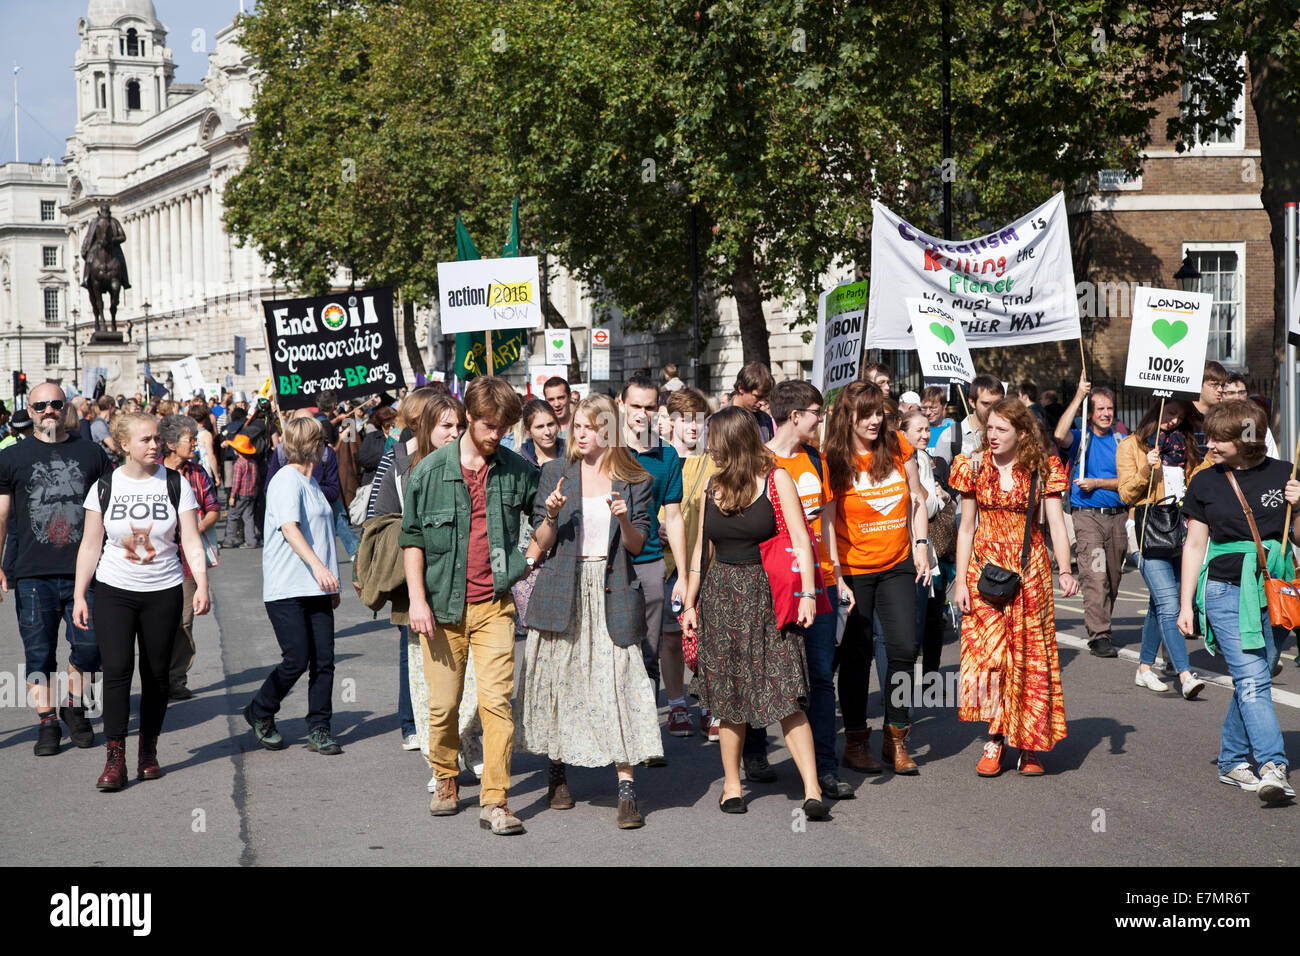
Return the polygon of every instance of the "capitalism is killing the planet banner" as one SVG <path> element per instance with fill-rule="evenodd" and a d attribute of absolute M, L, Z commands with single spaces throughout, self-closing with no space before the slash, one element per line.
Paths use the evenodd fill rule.
<path fill-rule="evenodd" d="M 923 298 L 959 318 L 970 348 L 1009 346 L 1080 338 L 1081 333 L 1064 198 L 1060 192 L 1029 214 L 998 230 L 976 239 L 947 241 L 930 236 L 898 217 L 879 202 L 873 202 L 871 278 L 865 348 L 912 349 L 915 342 L 906 299 Z"/>

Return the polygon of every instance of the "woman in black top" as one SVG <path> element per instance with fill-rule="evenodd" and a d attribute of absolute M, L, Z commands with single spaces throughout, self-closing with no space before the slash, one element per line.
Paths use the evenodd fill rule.
<path fill-rule="evenodd" d="M 830 814 L 818 784 L 811 730 L 805 712 L 810 687 L 802 632 L 815 619 L 814 558 L 806 524 L 798 519 L 787 524 L 801 574 L 801 589 L 797 622 L 783 630 L 778 627 L 773 608 L 772 587 L 762 565 L 759 546 L 778 532 L 769 491 L 774 486 L 783 515 L 802 516 L 802 505 L 793 481 L 764 446 L 755 418 L 744 408 L 728 407 L 711 416 L 707 447 L 718 469 L 705 490 L 705 503 L 701 511 L 701 530 L 691 559 L 682 624 L 685 635 L 699 634 L 698 662 L 691 693 L 721 721 L 720 743 L 725 780 L 720 806 L 725 813 L 746 812 L 741 794 L 740 761 L 746 723 L 760 728 L 778 720 L 805 788 L 804 813 L 808 819 L 823 820 Z M 701 585 L 701 575 L 711 551 L 716 558 Z"/>

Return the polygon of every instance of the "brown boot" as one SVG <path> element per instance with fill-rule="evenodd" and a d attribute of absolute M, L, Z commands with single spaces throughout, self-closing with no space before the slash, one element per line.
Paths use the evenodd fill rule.
<path fill-rule="evenodd" d="M 125 755 L 125 741 L 121 739 L 108 739 L 107 744 L 107 760 L 103 774 L 98 778 L 96 786 L 100 791 L 120 791 L 127 783 L 127 771 Z"/>
<path fill-rule="evenodd" d="M 458 784 L 455 777 L 438 778 L 435 792 L 430 803 L 430 814 L 436 816 L 454 815 L 459 812 Z"/>
<path fill-rule="evenodd" d="M 547 796 L 549 808 L 557 810 L 570 809 L 574 808 L 574 802 L 567 784 L 564 764 L 552 764 L 549 773 L 549 779 Z"/>
<path fill-rule="evenodd" d="M 137 777 L 141 780 L 150 780 L 159 778 L 165 774 L 157 761 L 157 737 L 148 738 L 140 737 L 138 741 L 138 756 Z"/>
<path fill-rule="evenodd" d="M 884 738 L 882 749 L 882 762 L 892 767 L 895 773 L 905 775 L 919 775 L 919 768 L 907 752 L 905 740 L 910 732 L 910 724 L 902 728 L 893 727 L 887 723 L 883 728 Z"/>
<path fill-rule="evenodd" d="M 882 772 L 882 766 L 873 756 L 870 749 L 869 740 L 871 732 L 869 728 L 863 731 L 846 732 L 846 743 L 842 759 L 842 763 L 852 769 L 865 774 L 878 774 Z"/>

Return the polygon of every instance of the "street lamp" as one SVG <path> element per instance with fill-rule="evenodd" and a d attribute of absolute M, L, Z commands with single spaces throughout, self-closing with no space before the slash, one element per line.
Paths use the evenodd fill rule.
<path fill-rule="evenodd" d="M 19 372 L 25 372 L 23 360 L 23 344 L 22 337 L 23 327 L 20 320 L 16 327 L 18 335 L 18 348 L 19 352 L 17 365 Z M 19 396 L 15 395 L 14 399 L 15 411 L 18 407 L 18 400 Z M 24 395 L 24 406 L 26 400 Z"/>
<path fill-rule="evenodd" d="M 77 323 L 79 316 L 79 309 L 74 306 L 71 312 L 72 321 L 71 336 L 71 343 L 74 361 L 74 377 L 73 388 L 80 392 L 78 347 L 77 338 Z"/>
<path fill-rule="evenodd" d="M 146 300 L 142 305 L 144 316 L 146 345 L 145 380 L 144 378 L 146 403 L 151 396 L 149 384 L 151 357 L 150 352 L 148 319 L 149 315 L 150 303 Z"/>
<path fill-rule="evenodd" d="M 1190 252 L 1185 257 L 1178 271 L 1174 274 L 1174 278 L 1178 285 L 1179 290 L 1185 292 L 1194 292 L 1199 291 L 1199 286 L 1202 276 Z"/>

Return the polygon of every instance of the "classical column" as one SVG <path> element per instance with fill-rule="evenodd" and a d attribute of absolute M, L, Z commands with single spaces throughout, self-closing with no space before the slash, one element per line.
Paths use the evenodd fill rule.
<path fill-rule="evenodd" d="M 192 226 L 190 200 L 189 195 L 184 195 L 178 201 L 180 224 L 179 240 L 180 244 L 179 250 L 181 267 L 180 271 L 183 279 L 180 289 L 180 301 L 188 303 L 192 296 L 193 279 L 192 248 Z"/>
<path fill-rule="evenodd" d="M 209 291 L 214 295 L 218 293 L 224 277 L 220 267 L 219 244 L 218 230 L 216 225 L 214 207 L 215 189 L 211 185 L 202 193 L 203 205 L 204 240 L 204 269 L 205 279 L 209 286 Z"/>
<path fill-rule="evenodd" d="M 184 273 L 183 256 L 181 250 L 181 209 L 179 197 L 171 201 L 169 205 L 169 249 L 172 260 L 171 281 L 169 301 L 171 309 L 178 303 L 184 291 Z"/>
<path fill-rule="evenodd" d="M 143 210 L 137 219 L 137 232 L 140 243 L 139 255 L 140 269 L 140 275 L 133 278 L 133 282 L 138 283 L 138 294 L 136 298 L 137 305 L 147 301 L 152 280 L 151 241 L 148 212 Z"/>
<path fill-rule="evenodd" d="M 163 275 L 160 218 L 158 206 L 152 206 L 148 212 L 150 243 L 151 274 L 150 275 L 149 300 L 153 305 L 160 301 L 160 288 Z"/>
<path fill-rule="evenodd" d="M 204 191 L 198 191 L 194 196 L 192 201 L 193 225 L 193 253 L 194 279 L 196 286 L 196 300 L 201 303 L 206 302 L 205 234 L 204 201 Z"/>
<path fill-rule="evenodd" d="M 157 297 L 154 301 L 154 308 L 158 311 L 162 311 L 162 304 L 170 299 L 174 273 L 171 238 L 172 234 L 171 209 L 170 203 L 163 203 L 158 209 L 160 253 L 160 272 Z"/>

